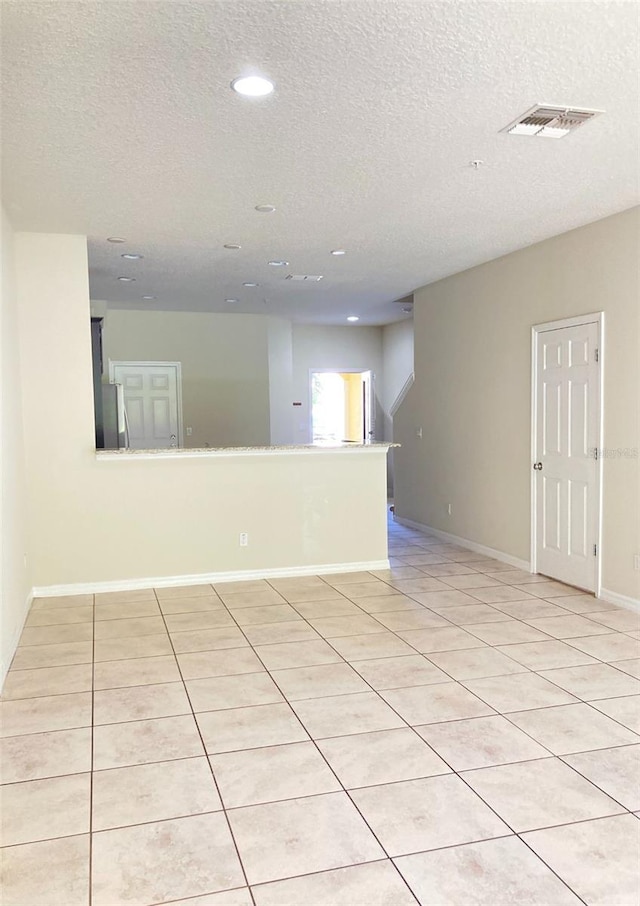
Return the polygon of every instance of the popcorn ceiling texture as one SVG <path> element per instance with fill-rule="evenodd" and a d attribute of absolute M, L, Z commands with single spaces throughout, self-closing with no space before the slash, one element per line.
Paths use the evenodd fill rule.
<path fill-rule="evenodd" d="M 6 207 L 15 229 L 89 235 L 92 297 L 125 307 L 228 311 L 227 297 L 239 298 L 235 311 L 272 313 L 303 322 L 344 323 L 344 316 L 357 307 L 363 323 L 386 323 L 403 316 L 392 300 L 436 279 L 637 204 L 638 116 L 638 18 L 635 3 L 391 2 L 385 0 L 184 2 L 3 2 L 2 6 L 4 181 Z M 536 102 L 603 108 L 606 114 L 559 142 L 507 136 L 498 131 Z M 274 94 L 255 103 L 229 91 L 231 79 L 255 69 L 277 82 Z M 290 260 L 292 272 L 324 274 L 321 284 L 300 287 L 266 264 L 273 257 Z M 143 262 L 122 262 L 123 247 L 105 243 L 110 234 L 128 238 L 127 249 L 145 254 Z M 255 204 L 274 203 L 275 214 L 256 214 Z M 135 284 L 117 284 L 121 272 L 138 277 Z M 243 244 L 240 253 L 223 249 L 225 241 Z M 328 255 L 336 246 L 349 249 L 342 259 Z M 476 172 L 468 165 L 473 158 L 486 161 Z M 241 287 L 248 279 L 261 283 L 256 290 Z M 140 301 L 146 294 L 159 296 L 154 303 Z"/>

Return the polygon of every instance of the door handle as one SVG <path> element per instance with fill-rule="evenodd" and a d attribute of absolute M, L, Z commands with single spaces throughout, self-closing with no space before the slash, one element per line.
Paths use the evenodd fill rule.
<path fill-rule="evenodd" d="M 543 466 L 542 462 L 538 462 L 533 464 L 533 469 L 539 471 L 543 470 Z"/>

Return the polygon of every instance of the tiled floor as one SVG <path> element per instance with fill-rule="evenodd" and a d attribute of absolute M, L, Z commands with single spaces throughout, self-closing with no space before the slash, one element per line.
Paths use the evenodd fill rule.
<path fill-rule="evenodd" d="M 196 906 L 387 906 L 455 904 L 637 906 L 640 821 L 640 623 L 638 615 L 407 528 L 390 525 L 390 571 L 35 600 L 4 690 L 2 705 L 2 826 L 4 906 L 138 906 L 169 903 Z"/>

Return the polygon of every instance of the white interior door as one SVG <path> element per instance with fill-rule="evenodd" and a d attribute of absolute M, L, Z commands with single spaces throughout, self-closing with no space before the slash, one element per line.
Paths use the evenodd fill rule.
<path fill-rule="evenodd" d="M 599 323 L 590 322 L 554 329 L 542 329 L 536 332 L 534 443 L 535 567 L 537 572 L 591 591 L 596 591 L 597 578 L 599 519 L 599 483 L 597 453 L 600 421 Z"/>
<path fill-rule="evenodd" d="M 128 427 L 129 447 L 133 449 L 157 449 L 181 446 L 180 416 L 179 409 L 179 365 L 175 363 L 121 363 L 115 362 L 111 364 L 111 381 L 123 385 L 124 403 Z"/>

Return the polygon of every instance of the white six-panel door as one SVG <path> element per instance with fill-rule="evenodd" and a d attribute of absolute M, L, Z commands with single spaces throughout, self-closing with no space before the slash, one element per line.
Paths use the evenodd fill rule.
<path fill-rule="evenodd" d="M 537 330 L 534 350 L 536 381 L 534 431 L 535 568 L 537 572 L 591 591 L 596 591 L 597 580 L 599 513 L 599 491 L 597 449 L 599 444 L 600 402 L 599 324 L 595 321 L 554 329 Z"/>
<path fill-rule="evenodd" d="M 123 385 L 124 399 L 128 427 L 129 447 L 133 449 L 156 449 L 180 446 L 179 415 L 179 370 L 177 364 L 169 363 L 121 363 L 113 362 L 111 369 L 112 381 Z"/>

